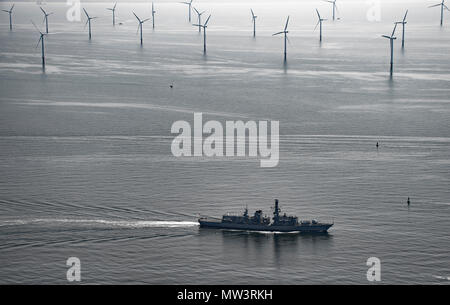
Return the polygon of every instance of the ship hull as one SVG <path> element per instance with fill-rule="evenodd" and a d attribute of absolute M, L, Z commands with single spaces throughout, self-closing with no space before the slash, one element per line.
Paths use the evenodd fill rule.
<path fill-rule="evenodd" d="M 295 226 L 285 226 L 267 225 L 245 224 L 228 223 L 224 223 L 217 221 L 198 220 L 201 228 L 224 229 L 236 230 L 255 231 L 281 232 L 288 232 L 311 233 L 326 233 L 333 224 L 317 223 L 319 224 L 303 224 Z"/>

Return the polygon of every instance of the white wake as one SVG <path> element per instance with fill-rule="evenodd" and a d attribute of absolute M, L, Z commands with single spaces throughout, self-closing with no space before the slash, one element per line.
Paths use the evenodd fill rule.
<path fill-rule="evenodd" d="M 49 225 L 56 224 L 64 224 L 82 226 L 106 226 L 113 227 L 136 228 L 168 228 L 187 227 L 191 227 L 198 226 L 198 222 L 186 221 L 147 221 L 139 220 L 129 221 L 115 220 L 93 219 L 74 219 L 62 218 L 58 219 L 54 218 L 38 218 L 34 219 L 5 220 L 0 221 L 0 226 L 5 226 L 43 224 Z"/>

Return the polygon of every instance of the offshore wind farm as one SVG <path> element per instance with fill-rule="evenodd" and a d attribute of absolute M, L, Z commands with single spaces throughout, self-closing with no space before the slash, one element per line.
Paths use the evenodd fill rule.
<path fill-rule="evenodd" d="M 381 1 L 381 16 L 377 16 L 364 1 L 229 1 L 193 1 L 99 2 L 82 1 L 78 11 L 64 2 L 0 2 L 0 60 L 0 252 L 2 283 L 65 283 L 65 258 L 77 255 L 89 269 L 83 270 L 83 283 L 132 283 L 179 284 L 191 280 L 201 284 L 301 284 L 366 283 L 367 257 L 380 257 L 383 263 L 382 283 L 403 284 L 447 283 L 450 274 L 448 233 L 450 229 L 449 157 L 450 23 L 445 23 L 450 14 L 438 1 Z M 175 158 L 170 151 L 172 123 L 179 120 L 192 121 L 193 112 L 200 112 L 209 120 L 276 120 L 280 122 L 280 162 L 276 168 L 260 168 L 255 158 Z M 317 236 L 291 234 L 200 230 L 196 221 L 198 214 L 221 215 L 236 211 L 264 209 L 277 197 L 284 209 L 304 219 L 334 220 L 333 231 Z"/>

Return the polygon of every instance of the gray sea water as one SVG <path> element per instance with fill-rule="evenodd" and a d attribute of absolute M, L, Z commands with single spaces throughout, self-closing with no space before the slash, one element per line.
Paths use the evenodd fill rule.
<path fill-rule="evenodd" d="M 427 9 L 423 1 L 382 2 L 381 22 L 367 22 L 365 2 L 343 1 L 339 7 L 340 21 L 324 23 L 324 42 L 319 45 L 314 8 L 318 8 L 326 18 L 330 18 L 331 6 L 321 1 L 285 2 L 197 2 L 198 7 L 212 14 L 208 30 L 208 55 L 202 55 L 202 36 L 187 22 L 187 7 L 176 3 L 156 3 L 156 30 L 151 30 L 151 22 L 144 24 L 144 45 L 140 48 L 132 9 L 143 18 L 150 18 L 150 4 L 118 4 L 117 19 L 123 24 L 112 27 L 107 3 L 82 3 L 92 15 L 101 17 L 93 21 L 93 38 L 90 42 L 83 22 L 67 22 L 65 3 L 44 4 L 43 8 L 56 13 L 49 18 L 51 35 L 46 38 L 46 71 L 40 67 L 40 47 L 35 48 L 39 37 L 30 20 L 42 27 L 42 15 L 36 3 L 16 3 L 13 32 L 9 32 L 6 12 L 0 19 L 0 283 L 66 283 L 67 257 L 77 256 L 81 261 L 82 283 L 228 284 L 366 284 L 367 258 L 378 257 L 382 265 L 382 284 L 448 284 L 450 276 L 450 124 L 450 24 L 439 28 L 439 10 Z M 203 112 L 204 120 L 278 120 L 280 124 L 280 163 L 275 168 L 261 168 L 256 158 L 174 158 L 171 153 L 171 125 L 178 120 L 193 121 L 193 112 Z M 246 204 L 251 211 L 262 208 L 268 215 L 274 198 L 279 198 L 282 210 L 303 218 L 336 222 L 328 235 L 309 235 L 201 230 L 196 223 L 197 214 L 215 216 L 242 211 Z M 406 47 L 402 52 L 398 39 L 395 44 L 395 75 L 389 79 L 389 43 L 379 35 L 391 33 L 393 21 L 400 18 L 409 7 Z M 282 63 L 283 39 L 270 35 L 283 29 L 287 14 L 291 15 L 287 66 Z M 250 6 L 257 15 L 257 39 L 251 38 Z M 1 9 L 9 9 L 9 3 L 0 2 Z M 406 206 L 407 196 L 411 198 L 411 207 Z"/>

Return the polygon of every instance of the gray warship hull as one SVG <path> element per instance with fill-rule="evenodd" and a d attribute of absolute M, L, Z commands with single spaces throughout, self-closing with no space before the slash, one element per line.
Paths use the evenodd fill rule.
<path fill-rule="evenodd" d="M 326 233 L 333 224 L 326 224 L 322 223 L 312 224 L 300 224 L 292 226 L 283 225 L 279 226 L 271 224 L 269 225 L 251 224 L 226 223 L 219 221 L 209 220 L 203 219 L 199 219 L 199 223 L 201 228 L 225 229 L 234 230 L 256 231 L 279 232 L 288 232 L 311 233 Z"/>

